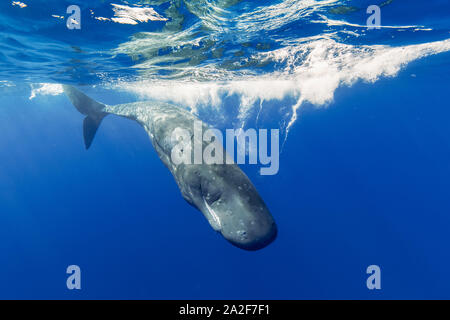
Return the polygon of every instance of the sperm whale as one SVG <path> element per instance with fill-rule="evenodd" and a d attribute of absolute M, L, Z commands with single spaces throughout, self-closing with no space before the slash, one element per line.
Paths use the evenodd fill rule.
<path fill-rule="evenodd" d="M 266 205 L 249 179 L 241 169 L 234 163 L 212 164 L 200 163 L 184 164 L 172 160 L 171 153 L 177 142 L 173 138 L 173 130 L 183 129 L 190 133 L 191 139 L 194 140 L 193 123 L 200 120 L 188 111 L 176 106 L 166 103 L 150 101 L 121 104 L 112 106 L 100 103 L 92 99 L 73 86 L 63 85 L 65 94 L 80 113 L 86 116 L 83 122 L 83 132 L 86 150 L 90 147 L 100 124 L 107 115 L 112 114 L 124 117 L 138 122 L 146 131 L 160 159 L 173 175 L 184 199 L 190 204 L 201 211 L 213 229 L 222 234 L 224 238 L 237 247 L 247 250 L 257 250 L 265 247 L 275 239 L 277 234 L 277 228 L 273 218 Z M 203 127 L 209 128 L 204 122 L 200 122 Z M 222 154 L 226 155 L 225 150 L 220 150 Z"/>

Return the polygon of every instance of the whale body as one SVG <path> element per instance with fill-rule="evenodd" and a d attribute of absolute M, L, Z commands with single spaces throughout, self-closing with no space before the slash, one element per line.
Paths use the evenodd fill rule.
<path fill-rule="evenodd" d="M 177 163 L 172 160 L 171 153 L 177 142 L 172 137 L 172 133 L 180 128 L 189 132 L 192 140 L 194 140 L 193 123 L 200 120 L 189 112 L 179 107 L 166 103 L 150 101 L 115 105 L 111 106 L 97 102 L 87 96 L 73 86 L 63 85 L 64 91 L 77 110 L 86 116 L 83 123 L 83 131 L 86 150 L 90 147 L 96 132 L 103 118 L 109 114 L 121 116 L 138 122 L 146 131 L 160 159 L 173 175 L 184 199 L 190 204 L 201 211 L 213 229 L 222 234 L 224 238 L 237 247 L 248 250 L 257 250 L 266 246 L 276 238 L 277 228 L 273 218 L 266 205 L 249 179 L 235 163 L 211 164 L 193 164 Z M 200 122 L 204 128 L 209 128 L 205 123 Z M 226 155 L 225 151 L 221 150 L 222 154 Z"/>

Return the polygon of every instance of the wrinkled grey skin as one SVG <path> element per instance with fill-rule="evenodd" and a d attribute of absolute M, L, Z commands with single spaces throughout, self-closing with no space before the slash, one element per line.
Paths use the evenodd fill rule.
<path fill-rule="evenodd" d="M 194 121 L 199 121 L 195 116 L 183 109 L 169 104 L 156 102 L 140 102 L 111 106 L 103 105 L 92 100 L 76 89 L 69 86 L 64 86 L 65 92 L 77 109 L 99 125 L 104 116 L 111 114 L 119 115 L 136 121 L 146 130 L 160 159 L 171 172 L 185 200 L 203 213 L 213 229 L 219 232 L 230 242 L 237 247 L 248 250 L 255 250 L 263 248 L 275 239 L 277 232 L 276 225 L 267 207 L 249 179 L 236 164 L 176 164 L 171 161 L 171 149 L 179 142 L 172 139 L 172 132 L 177 128 L 185 129 L 191 133 L 193 146 L 194 140 Z M 203 131 L 208 128 L 203 122 Z M 89 133 L 85 127 L 85 138 Z M 204 141 L 203 148 L 208 144 Z M 95 127 L 92 137 L 95 133 Z"/>

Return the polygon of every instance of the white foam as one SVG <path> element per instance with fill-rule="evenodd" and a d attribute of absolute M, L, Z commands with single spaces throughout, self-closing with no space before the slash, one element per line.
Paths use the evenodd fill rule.
<path fill-rule="evenodd" d="M 27 7 L 27 4 L 24 3 L 19 1 L 12 1 L 12 5 L 15 6 L 19 6 L 17 7 L 23 8 Z"/>
<path fill-rule="evenodd" d="M 238 28 L 243 32 L 251 32 L 263 30 L 267 30 L 268 31 L 276 29 L 293 21 L 298 21 L 303 18 L 310 16 L 315 12 L 334 5 L 340 0 L 324 0 L 320 1 L 314 0 L 305 0 L 301 1 L 295 0 L 285 0 L 273 5 L 267 6 L 262 6 L 248 13 L 243 14 L 236 19 Z"/>
<path fill-rule="evenodd" d="M 246 75 L 234 75 L 227 72 L 223 73 L 224 78 L 215 81 L 195 82 L 195 78 L 187 79 L 183 81 L 169 80 L 161 80 L 118 83 L 113 87 L 135 93 L 141 98 L 148 98 L 165 101 L 192 108 L 194 112 L 200 108 L 211 106 L 221 111 L 224 98 L 231 95 L 237 95 L 241 102 L 239 119 L 245 121 L 253 107 L 261 108 L 263 101 L 278 100 L 280 101 L 288 97 L 295 99 L 291 108 L 292 112 L 286 130 L 290 128 L 297 119 L 297 110 L 305 101 L 317 106 L 325 106 L 333 100 L 335 90 L 342 85 L 350 86 L 359 80 L 371 83 L 376 81 L 382 77 L 393 77 L 408 63 L 417 59 L 443 52 L 450 51 L 450 39 L 434 42 L 396 47 L 378 45 L 372 46 L 355 46 L 341 43 L 329 38 L 310 41 L 265 53 L 259 53 L 255 58 L 274 62 L 282 66 L 281 70 L 268 74 L 256 76 Z"/>
<path fill-rule="evenodd" d="M 318 16 L 323 20 L 314 20 L 310 22 L 317 23 L 323 23 L 328 25 L 329 26 L 349 26 L 357 28 L 366 28 L 369 26 L 365 25 L 358 24 L 347 22 L 348 21 L 330 19 L 323 15 L 319 14 Z M 381 25 L 376 28 L 395 29 L 413 29 L 416 31 L 432 31 L 432 28 L 425 28 L 424 26 L 414 25 L 393 26 L 387 25 Z"/>
<path fill-rule="evenodd" d="M 35 98 L 36 96 L 41 95 L 48 95 L 55 96 L 63 93 L 63 89 L 62 85 L 58 84 L 48 83 L 43 83 L 39 84 L 32 84 L 31 87 L 31 93 L 29 99 L 31 100 Z"/>
<path fill-rule="evenodd" d="M 450 39 L 426 43 L 394 47 L 382 45 L 358 46 L 340 43 L 330 38 L 314 37 L 273 51 L 256 54 L 253 58 L 263 61 L 270 61 L 276 65 L 275 72 L 258 75 L 247 74 L 221 69 L 217 66 L 196 66 L 196 73 L 178 80 L 148 79 L 140 81 L 119 81 L 112 83 L 108 80 L 107 87 L 116 90 L 123 90 L 136 94 L 139 100 L 150 99 L 172 103 L 192 109 L 194 113 L 205 108 L 210 109 L 217 113 L 225 113 L 226 100 L 231 96 L 237 96 L 239 103 L 238 125 L 242 127 L 253 116 L 259 117 L 264 104 L 270 101 L 280 101 L 279 108 L 284 110 L 280 116 L 286 124 L 286 134 L 297 119 L 297 111 L 306 101 L 319 107 L 324 106 L 333 101 L 335 90 L 341 86 L 350 86 L 359 81 L 371 83 L 383 77 L 393 77 L 410 62 L 424 57 L 450 51 Z M 56 95 L 62 93 L 61 85 L 48 84 L 33 85 L 30 100 L 39 95 Z M 197 78 L 197 74 L 210 75 L 212 80 L 199 82 Z M 290 112 L 286 113 L 286 107 L 290 108 Z"/>
<path fill-rule="evenodd" d="M 101 21 L 110 21 L 121 24 L 125 24 L 136 25 L 139 23 L 151 21 L 167 21 L 168 19 L 162 16 L 156 12 L 153 8 L 149 7 L 132 7 L 124 5 L 114 4 L 112 3 L 114 14 L 114 16 L 110 18 L 97 16 L 95 19 Z M 91 9 L 92 16 L 94 13 Z"/>
<path fill-rule="evenodd" d="M 167 21 L 167 19 L 157 13 L 153 8 L 147 7 L 131 7 L 124 5 L 114 4 L 110 4 L 113 6 L 113 10 L 116 15 L 110 19 L 114 22 L 124 24 L 138 24 L 138 22 L 159 21 Z"/>

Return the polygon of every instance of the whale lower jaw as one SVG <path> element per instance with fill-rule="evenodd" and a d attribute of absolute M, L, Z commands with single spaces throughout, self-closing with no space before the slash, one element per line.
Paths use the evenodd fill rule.
<path fill-rule="evenodd" d="M 253 241 L 243 242 L 239 242 L 233 241 L 224 236 L 230 243 L 239 248 L 242 249 L 249 251 L 254 251 L 259 250 L 264 248 L 270 244 L 276 239 L 277 235 L 277 229 L 275 225 L 274 226 L 268 234 L 262 238 L 256 239 L 251 240 Z"/>

